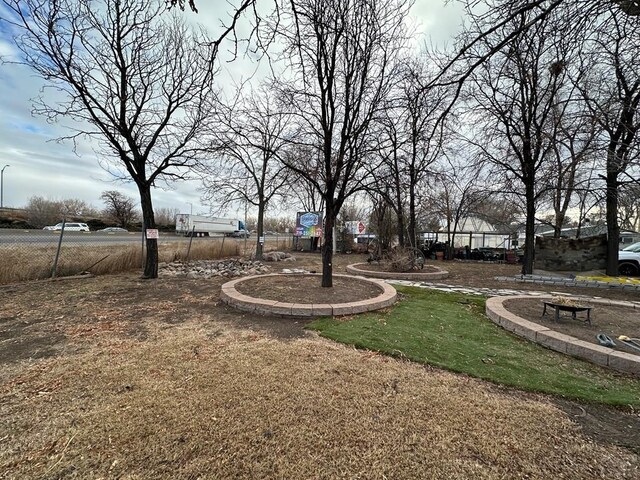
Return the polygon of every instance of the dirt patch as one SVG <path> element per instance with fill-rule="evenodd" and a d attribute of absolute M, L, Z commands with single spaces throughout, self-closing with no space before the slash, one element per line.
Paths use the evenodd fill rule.
<path fill-rule="evenodd" d="M 41 336 L 35 335 L 27 335 L 18 337 L 14 337 L 4 342 L 0 351 L 0 363 L 29 359 L 40 359 L 50 357 L 56 355 L 61 352 L 65 345 L 66 336 L 53 333 Z M 1 332 L 6 335 L 7 331 Z"/>
<path fill-rule="evenodd" d="M 294 274 L 290 275 L 272 276 L 259 277 L 236 284 L 236 290 L 245 295 L 268 300 L 274 300 L 287 303 L 316 304 L 332 304 L 353 302 L 377 297 L 383 293 L 383 289 L 371 282 L 358 279 L 354 277 L 346 277 L 334 276 L 333 281 L 333 287 L 325 288 L 320 286 L 321 280 L 320 276 Z"/>
<path fill-rule="evenodd" d="M 507 310 L 527 320 L 546 326 L 551 329 L 580 339 L 591 343 L 598 344 L 596 335 L 603 333 L 615 340 L 619 335 L 625 335 L 634 338 L 640 338 L 640 314 L 637 309 L 615 306 L 603 305 L 580 300 L 580 304 L 593 306 L 591 313 L 591 324 L 585 323 L 586 312 L 577 313 L 577 318 L 573 319 L 569 312 L 561 312 L 558 323 L 554 319 L 554 310 L 547 307 L 547 314 L 542 317 L 543 303 L 541 299 L 515 299 L 505 301 L 504 305 Z M 620 342 L 616 342 L 618 350 L 638 354 L 638 352 Z"/>
<path fill-rule="evenodd" d="M 640 455 L 640 415 L 615 409 L 608 408 L 600 405 L 582 405 L 578 403 L 556 399 L 555 403 L 568 415 L 571 420 L 579 424 L 585 434 L 601 443 L 611 444 L 627 448 Z"/>
<path fill-rule="evenodd" d="M 219 298 L 220 286 L 227 280 L 221 278 L 209 279 L 161 278 L 154 281 L 141 280 L 137 274 L 120 274 L 52 282 L 34 282 L 0 288 L 0 365 L 27 359 L 33 359 L 80 352 L 107 339 L 132 340 L 139 342 L 153 339 L 158 332 L 177 327 L 193 319 L 198 319 L 207 325 L 213 317 L 217 324 L 238 324 L 278 338 L 296 338 L 305 335 L 301 322 L 288 321 L 275 317 L 263 317 L 260 322 L 248 319 L 247 315 L 223 304 Z"/>

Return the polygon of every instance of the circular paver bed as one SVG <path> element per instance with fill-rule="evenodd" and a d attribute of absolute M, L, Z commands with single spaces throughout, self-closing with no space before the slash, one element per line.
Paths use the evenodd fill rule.
<path fill-rule="evenodd" d="M 449 273 L 435 266 L 427 265 L 424 269 L 407 272 L 397 272 L 385 270 L 383 266 L 379 266 L 375 264 L 359 263 L 346 266 L 347 272 L 356 275 L 375 278 L 403 280 L 427 281 L 440 280 L 448 277 Z"/>
<path fill-rule="evenodd" d="M 556 330 L 561 327 L 557 324 L 545 320 L 532 321 L 515 313 L 518 302 L 523 301 L 523 314 L 527 311 L 526 304 L 532 300 L 527 296 L 505 296 L 503 297 L 493 297 L 487 300 L 486 311 L 489 318 L 507 330 L 556 351 L 576 357 L 623 372 L 640 375 L 640 355 L 630 353 L 599 345 Z M 580 303 L 587 303 L 594 307 L 596 321 L 592 320 L 597 328 L 598 306 L 607 307 L 620 307 L 628 309 L 629 316 L 636 318 L 640 315 L 640 310 L 637 305 L 629 302 L 601 299 L 590 299 L 586 301 L 580 298 Z M 542 312 L 542 301 L 548 301 L 555 297 L 549 296 L 538 297 L 540 315 Z M 578 322 L 579 320 L 567 319 L 562 322 Z M 550 317 L 554 316 L 552 310 Z"/>
<path fill-rule="evenodd" d="M 242 278 L 225 283 L 222 287 L 221 298 L 224 302 L 239 309 L 267 315 L 272 314 L 288 316 L 331 316 L 356 314 L 380 309 L 391 305 L 395 302 L 397 294 L 393 287 L 379 280 L 345 275 L 333 275 L 333 288 L 321 288 L 321 274 L 271 274 Z"/>

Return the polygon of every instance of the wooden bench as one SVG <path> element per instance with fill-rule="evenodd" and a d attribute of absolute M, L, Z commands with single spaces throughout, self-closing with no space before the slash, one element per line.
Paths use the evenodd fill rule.
<path fill-rule="evenodd" d="M 553 308 L 555 312 L 554 320 L 559 323 L 560 315 L 560 311 L 566 311 L 571 312 L 573 319 L 577 319 L 576 313 L 586 311 L 587 315 L 585 322 L 591 325 L 590 316 L 590 312 L 593 307 L 581 305 L 576 306 L 561 304 L 556 303 L 548 301 L 543 301 L 544 307 L 543 311 L 542 316 L 545 316 L 547 312 L 547 307 Z"/>

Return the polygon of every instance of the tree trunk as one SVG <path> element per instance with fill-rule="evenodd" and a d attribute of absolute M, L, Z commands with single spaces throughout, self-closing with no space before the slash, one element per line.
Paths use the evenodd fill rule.
<path fill-rule="evenodd" d="M 618 256 L 620 232 L 617 215 L 618 209 L 618 172 L 610 167 L 607 172 L 606 184 L 606 211 L 607 233 L 607 252 L 606 271 L 607 275 L 614 276 L 618 276 Z M 615 155 L 613 152 L 609 155 Z"/>
<path fill-rule="evenodd" d="M 533 273 L 535 246 L 535 199 L 534 186 L 535 176 L 533 172 L 524 176 L 526 205 L 525 236 L 524 254 L 522 270 L 522 274 L 529 275 Z"/>
<path fill-rule="evenodd" d="M 399 246 L 401 247 L 405 247 L 405 237 L 404 232 L 405 226 L 404 219 L 404 215 L 402 210 L 400 210 L 397 214 L 397 219 L 398 231 L 397 229 Z"/>
<path fill-rule="evenodd" d="M 256 247 L 255 260 L 263 260 L 263 245 L 260 241 L 261 237 L 264 237 L 264 228 L 263 224 L 264 222 L 264 218 L 265 202 L 260 199 L 258 207 L 257 229 Z M 246 230 L 246 224 L 245 227 Z"/>
<path fill-rule="evenodd" d="M 401 194 L 400 181 L 398 176 L 396 173 L 395 186 L 395 207 L 397 216 L 398 238 L 399 246 L 402 248 L 406 246 L 405 232 L 405 228 L 404 207 Z"/>
<path fill-rule="evenodd" d="M 554 227 L 554 238 L 560 238 L 562 234 L 562 227 L 563 225 L 565 220 L 565 216 L 564 212 L 561 212 L 557 210 L 556 211 Z"/>
<path fill-rule="evenodd" d="M 147 252 L 144 267 L 143 279 L 154 279 L 158 277 L 158 247 L 157 240 L 146 238 L 146 234 L 145 232 L 146 244 L 146 250 Z M 156 228 L 153 208 L 152 203 L 150 186 L 145 184 L 146 185 L 138 185 L 140 196 L 141 206 L 143 217 L 143 229 L 152 229 Z"/>
<path fill-rule="evenodd" d="M 327 200 L 325 207 L 325 218 L 323 236 L 324 239 L 322 247 L 322 258 L 323 266 L 321 287 L 332 287 L 332 261 L 333 251 L 332 247 L 333 243 L 333 228 L 335 224 L 336 215 L 334 203 Z"/>
<path fill-rule="evenodd" d="M 416 216 L 415 193 L 415 185 L 411 182 L 409 190 L 409 217 L 408 240 L 411 247 L 416 247 L 416 222 L 415 220 Z"/>

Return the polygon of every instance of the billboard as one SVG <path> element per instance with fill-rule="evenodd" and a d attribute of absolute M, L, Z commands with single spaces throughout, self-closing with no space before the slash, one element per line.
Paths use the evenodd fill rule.
<path fill-rule="evenodd" d="M 295 236 L 302 237 L 322 237 L 322 212 L 298 212 L 296 218 L 296 223 Z"/>
<path fill-rule="evenodd" d="M 360 235 L 367 233 L 366 230 L 366 224 L 361 221 L 345 221 L 345 227 L 348 233 L 355 236 Z"/>

